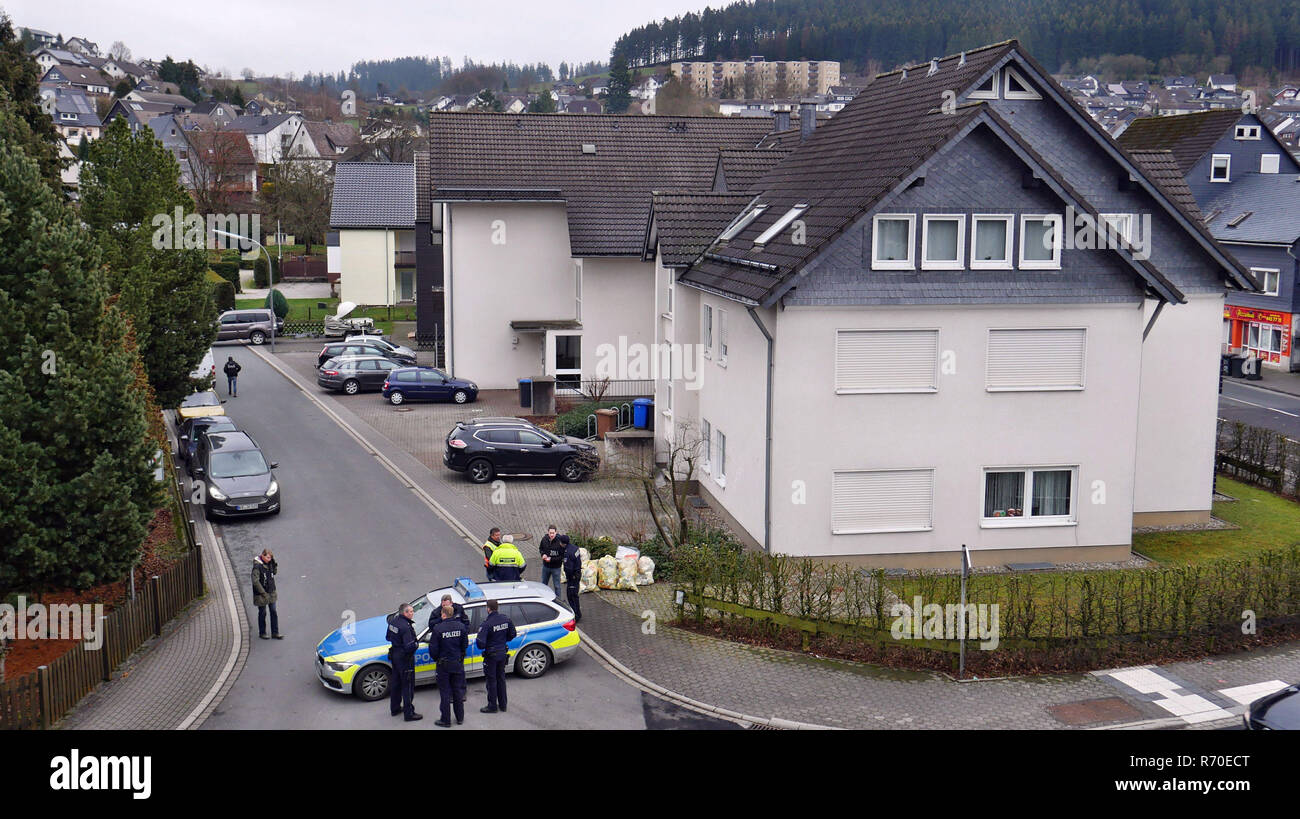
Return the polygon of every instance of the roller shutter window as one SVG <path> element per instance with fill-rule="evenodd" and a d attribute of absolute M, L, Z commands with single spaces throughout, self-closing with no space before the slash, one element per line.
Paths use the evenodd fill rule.
<path fill-rule="evenodd" d="M 1082 389 L 1084 385 L 1086 330 L 1082 328 L 1061 329 L 995 329 L 989 331 L 987 355 L 987 389 L 991 391 L 1074 390 Z"/>
<path fill-rule="evenodd" d="M 838 471 L 833 474 L 832 501 L 832 534 L 922 531 L 931 530 L 933 523 L 933 469 L 879 471 Z"/>
<path fill-rule="evenodd" d="M 931 329 L 909 330 L 838 330 L 836 339 L 835 388 L 837 393 L 887 393 L 936 392 L 938 376 L 938 331 Z"/>

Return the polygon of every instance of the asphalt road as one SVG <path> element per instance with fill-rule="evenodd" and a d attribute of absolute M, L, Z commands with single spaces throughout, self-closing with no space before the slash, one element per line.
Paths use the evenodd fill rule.
<path fill-rule="evenodd" d="M 1219 414 L 1222 418 L 1267 428 L 1280 432 L 1295 440 L 1300 441 L 1300 398 L 1256 387 L 1235 379 L 1225 379 L 1219 405 Z"/>
<path fill-rule="evenodd" d="M 359 619 L 395 610 L 397 605 L 463 574 L 478 577 L 483 567 L 472 549 L 389 471 L 296 388 L 254 354 L 237 344 L 217 346 L 218 370 L 230 354 L 242 365 L 238 397 L 226 400 L 226 413 L 256 440 L 271 461 L 277 461 L 284 508 L 279 515 L 218 524 L 240 588 L 243 607 L 250 624 L 251 646 L 247 664 L 222 704 L 203 725 L 204 729 L 285 728 L 405 729 L 430 728 L 437 717 L 437 687 L 416 687 L 415 703 L 425 721 L 409 723 L 389 715 L 387 699 L 371 704 L 324 689 L 314 670 L 314 650 L 319 639 L 341 625 L 346 610 Z M 486 697 L 483 679 L 469 680 L 465 729 L 588 728 L 627 729 L 731 726 L 644 694 L 612 674 L 582 651 L 534 681 L 509 676 L 510 708 L 508 714 L 480 715 Z M 278 559 L 278 607 L 284 640 L 258 640 L 250 580 L 253 556 L 270 547 Z M 224 377 L 219 375 L 218 392 L 226 399 Z"/>

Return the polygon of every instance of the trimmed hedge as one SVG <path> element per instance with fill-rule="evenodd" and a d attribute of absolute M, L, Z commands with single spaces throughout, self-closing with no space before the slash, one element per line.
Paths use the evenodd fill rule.
<path fill-rule="evenodd" d="M 218 311 L 234 310 L 235 306 L 235 287 L 231 282 L 209 269 L 206 274 L 207 279 L 213 283 L 214 298 Z"/>
<path fill-rule="evenodd" d="M 588 433 L 588 417 L 598 409 L 619 407 L 619 402 L 599 402 L 582 404 L 557 416 L 554 425 L 554 430 L 557 434 L 585 438 Z"/>
<path fill-rule="evenodd" d="M 278 290 L 272 290 L 268 293 L 265 305 L 269 308 L 273 309 L 274 313 L 280 318 L 285 318 L 288 314 L 289 307 L 286 298 L 282 292 Z"/>

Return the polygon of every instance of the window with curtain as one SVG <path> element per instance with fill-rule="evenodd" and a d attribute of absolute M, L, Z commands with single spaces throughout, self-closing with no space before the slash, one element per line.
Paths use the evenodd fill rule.
<path fill-rule="evenodd" d="M 880 269 L 911 269 L 913 265 L 912 234 L 915 217 L 910 215 L 876 216 L 873 226 L 873 266 Z"/>
<path fill-rule="evenodd" d="M 971 268 L 1006 268 L 1010 266 L 1010 248 L 1011 218 L 1006 216 L 988 217 L 975 216 L 974 221 L 974 236 L 971 263 Z"/>
<path fill-rule="evenodd" d="M 1073 497 L 1077 467 L 1038 468 L 988 470 L 984 474 L 984 503 L 983 516 L 985 525 L 1014 525 L 1019 522 L 1028 523 L 1038 520 L 1047 523 L 1074 523 Z"/>
<path fill-rule="evenodd" d="M 961 267 L 963 235 L 963 221 L 961 217 L 932 216 L 928 215 L 924 217 L 923 256 L 923 268 L 936 269 L 956 269 Z"/>
<path fill-rule="evenodd" d="M 1040 268 L 1059 267 L 1060 261 L 1061 240 L 1058 218 L 1053 216 L 1032 217 L 1027 216 L 1022 219 L 1021 232 L 1021 266 L 1027 268 Z"/>

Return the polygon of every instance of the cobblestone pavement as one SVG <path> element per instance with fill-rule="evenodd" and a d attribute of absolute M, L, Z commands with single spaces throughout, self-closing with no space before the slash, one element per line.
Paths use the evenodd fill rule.
<path fill-rule="evenodd" d="M 112 680 L 104 683 L 82 700 L 56 727 L 66 729 L 172 730 L 179 728 L 197 728 L 218 704 L 245 661 L 248 647 L 247 623 L 242 616 L 238 616 L 239 631 L 232 624 L 228 586 L 222 579 L 223 567 L 227 580 L 232 576 L 225 553 L 212 538 L 212 529 L 199 523 L 206 593 L 164 627 L 162 635 L 146 642 L 117 669 Z M 236 661 L 221 691 L 212 696 L 212 688 L 225 669 L 237 644 Z"/>
<path fill-rule="evenodd" d="M 579 531 L 596 536 L 607 535 L 621 541 L 649 533 L 653 528 L 638 487 L 628 482 L 600 476 L 588 481 L 569 485 L 555 478 L 511 478 L 478 486 L 445 468 L 442 463 L 445 437 L 457 421 L 478 417 L 513 416 L 522 412 L 516 391 L 485 391 L 473 405 L 456 405 L 447 403 L 417 402 L 394 408 L 376 392 L 350 396 L 322 390 L 315 383 L 319 347 L 308 351 L 297 348 L 276 353 L 276 360 L 292 371 L 304 384 L 337 407 L 345 408 L 429 469 L 454 493 L 479 510 L 507 533 L 529 534 L 534 544 L 551 522 L 564 531 Z"/>

